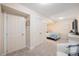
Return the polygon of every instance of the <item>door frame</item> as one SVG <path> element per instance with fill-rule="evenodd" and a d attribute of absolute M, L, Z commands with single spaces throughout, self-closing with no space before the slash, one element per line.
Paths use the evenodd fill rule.
<path fill-rule="evenodd" d="M 3 34 L 4 38 L 3 43 L 4 47 L 3 48 L 4 50 L 3 55 L 6 55 L 7 53 L 7 37 L 8 33 L 7 33 L 6 28 L 7 22 L 6 24 L 7 20 L 7 16 L 6 12 L 10 12 L 7 10 L 11 10 L 9 11 L 11 12 L 18 15 L 22 16 L 26 18 L 26 17 L 29 18 L 30 21 L 30 15 L 22 12 L 20 11 L 18 11 L 16 10 L 3 5 L 1 6 L 2 8 L 2 12 L 4 23 L 3 22 L 4 26 L 4 34 L 3 32 L 4 36 Z M 28 39 L 26 38 L 25 36 L 26 40 Z M 27 47 L 27 46 L 26 45 L 26 47 Z"/>
<path fill-rule="evenodd" d="M 4 23 L 4 55 L 6 55 L 7 51 L 6 53 L 7 47 L 7 34 L 6 27 L 7 23 L 6 25 L 7 20 L 7 16 L 6 13 L 3 13 Z"/>

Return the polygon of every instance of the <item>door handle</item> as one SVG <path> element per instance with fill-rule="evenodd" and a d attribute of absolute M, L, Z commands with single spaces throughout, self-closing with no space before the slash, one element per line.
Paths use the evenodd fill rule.
<path fill-rule="evenodd" d="M 42 34 L 41 32 L 40 34 Z"/>
<path fill-rule="evenodd" d="M 24 33 L 20 34 L 23 36 L 24 36 Z"/>

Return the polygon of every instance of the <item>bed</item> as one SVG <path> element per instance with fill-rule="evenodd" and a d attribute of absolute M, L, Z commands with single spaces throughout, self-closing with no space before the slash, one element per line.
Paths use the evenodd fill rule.
<path fill-rule="evenodd" d="M 52 33 L 47 33 L 47 39 L 48 39 L 56 41 L 60 39 L 60 34 L 55 32 L 50 32 Z"/>

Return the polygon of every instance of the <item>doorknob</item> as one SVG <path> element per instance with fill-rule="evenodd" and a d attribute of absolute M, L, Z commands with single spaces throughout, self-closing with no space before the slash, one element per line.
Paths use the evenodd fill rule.
<path fill-rule="evenodd" d="M 24 36 L 24 33 L 20 34 L 23 36 Z"/>
<path fill-rule="evenodd" d="M 41 32 L 40 34 L 42 34 Z"/>

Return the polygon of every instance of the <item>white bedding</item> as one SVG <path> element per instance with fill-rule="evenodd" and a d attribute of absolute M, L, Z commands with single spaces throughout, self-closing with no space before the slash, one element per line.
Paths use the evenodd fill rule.
<path fill-rule="evenodd" d="M 48 37 L 54 38 L 55 39 L 59 39 L 60 37 L 60 35 L 59 34 L 55 32 L 50 32 L 52 33 L 48 33 Z"/>

